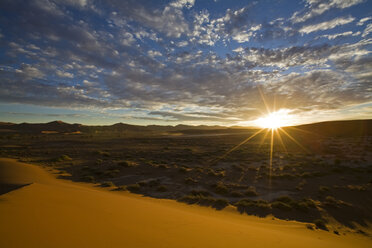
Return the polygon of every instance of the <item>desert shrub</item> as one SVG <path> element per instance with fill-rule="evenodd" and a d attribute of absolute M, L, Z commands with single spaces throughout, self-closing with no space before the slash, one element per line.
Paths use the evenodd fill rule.
<path fill-rule="evenodd" d="M 100 186 L 105 187 L 114 187 L 115 186 L 113 182 L 111 181 L 106 181 L 100 184 L 102 185 Z"/>
<path fill-rule="evenodd" d="M 331 196 L 327 196 L 324 201 L 323 204 L 326 206 L 334 208 L 339 208 L 345 206 L 350 206 L 348 207 L 352 206 L 352 204 L 345 202 L 341 200 L 338 200 Z"/>
<path fill-rule="evenodd" d="M 278 197 L 276 200 L 276 201 L 285 203 L 289 204 L 293 204 L 295 201 L 294 199 L 289 196 L 280 196 L 282 197 Z"/>
<path fill-rule="evenodd" d="M 288 211 L 292 210 L 291 204 L 290 206 L 289 204 L 282 202 L 278 201 L 274 201 L 276 202 L 271 203 L 271 207 L 274 208 L 276 208 L 284 211 Z"/>
<path fill-rule="evenodd" d="M 166 192 L 168 190 L 166 186 L 165 185 L 161 185 L 157 187 L 157 191 L 162 192 Z"/>
<path fill-rule="evenodd" d="M 166 169 L 171 168 L 165 164 L 161 164 L 157 166 L 159 167 L 158 168 L 162 169 Z"/>
<path fill-rule="evenodd" d="M 321 193 L 323 193 L 331 190 L 330 189 L 330 188 L 326 186 L 319 186 L 318 192 L 319 191 Z"/>
<path fill-rule="evenodd" d="M 186 167 L 182 166 L 183 167 L 179 167 L 178 171 L 181 173 L 185 173 L 189 171 L 190 169 Z"/>
<path fill-rule="evenodd" d="M 142 187 L 147 186 L 148 182 L 144 180 L 145 181 L 138 181 L 140 182 L 136 183 Z"/>
<path fill-rule="evenodd" d="M 98 150 L 100 151 L 94 151 L 93 153 L 96 155 L 98 155 L 106 157 L 110 157 L 110 153 L 105 151 L 102 151 Z"/>
<path fill-rule="evenodd" d="M 313 221 L 315 222 L 314 223 L 316 227 L 316 228 L 328 231 L 328 228 L 326 226 L 326 221 L 323 219 L 317 219 Z"/>
<path fill-rule="evenodd" d="M 218 209 L 222 209 L 229 205 L 229 202 L 225 199 L 219 198 L 215 200 L 214 206 Z"/>
<path fill-rule="evenodd" d="M 306 199 L 303 199 L 299 202 L 297 207 L 296 208 L 302 211 L 307 211 L 309 209 L 314 209 L 316 208 L 316 204 L 313 200 L 309 198 L 304 198 Z"/>
<path fill-rule="evenodd" d="M 312 224 L 306 224 L 306 228 L 310 230 L 314 230 L 314 228 Z"/>
<path fill-rule="evenodd" d="M 134 167 L 138 166 L 138 163 L 133 161 L 125 160 L 118 162 L 117 165 L 123 167 Z"/>
<path fill-rule="evenodd" d="M 127 191 L 127 186 L 125 185 L 120 185 L 122 186 L 118 186 L 117 189 L 119 191 Z"/>
<path fill-rule="evenodd" d="M 271 211 L 271 205 L 266 201 L 262 200 L 254 201 L 247 199 L 243 199 L 235 203 L 235 205 L 240 213 L 246 213 L 255 215 L 263 217 L 268 215 Z"/>
<path fill-rule="evenodd" d="M 126 161 L 121 161 L 117 163 L 119 166 L 125 167 L 129 167 L 129 163 Z"/>
<path fill-rule="evenodd" d="M 365 191 L 367 190 L 366 186 L 360 185 L 347 185 L 347 189 L 351 190 L 352 191 Z"/>
<path fill-rule="evenodd" d="M 198 204 L 204 206 L 211 206 L 217 209 L 221 209 L 225 208 L 228 204 L 228 201 L 224 199 L 217 199 L 209 196 L 197 195 L 186 195 L 182 197 L 177 200 L 183 202 L 190 204 Z"/>
<path fill-rule="evenodd" d="M 240 165 L 235 164 L 234 163 L 232 167 L 235 171 L 236 170 L 240 172 L 244 171 L 244 167 Z"/>
<path fill-rule="evenodd" d="M 254 167 L 250 167 L 249 166 L 248 171 L 253 171 L 254 172 L 258 170 L 258 169 Z"/>
<path fill-rule="evenodd" d="M 95 181 L 95 177 L 90 175 L 86 175 L 82 177 L 83 182 L 84 181 L 93 182 Z"/>
<path fill-rule="evenodd" d="M 194 179 L 190 177 L 186 177 L 188 178 L 185 178 L 185 183 L 189 185 L 198 183 L 198 180 Z"/>
<path fill-rule="evenodd" d="M 275 179 L 281 179 L 292 180 L 296 178 L 296 176 L 292 174 L 286 173 L 281 173 L 283 174 L 272 175 L 272 178 Z"/>
<path fill-rule="evenodd" d="M 293 209 L 304 212 L 308 212 L 311 208 L 315 208 L 317 206 L 316 205 L 313 200 L 309 199 L 304 199 L 297 201 L 292 198 L 288 196 L 282 196 L 278 198 L 272 203 L 272 207 L 275 208 L 283 210 L 289 210 Z M 279 203 L 284 203 L 282 204 Z"/>
<path fill-rule="evenodd" d="M 243 193 L 247 196 L 249 196 L 253 197 L 258 195 L 257 191 L 256 193 L 256 188 L 252 186 L 251 186 Z"/>
<path fill-rule="evenodd" d="M 299 175 L 302 177 L 305 178 L 309 178 L 313 175 L 312 174 L 308 172 L 305 172 Z"/>
<path fill-rule="evenodd" d="M 71 161 L 73 159 L 67 155 L 62 155 L 54 159 L 55 163 L 56 162 Z"/>
<path fill-rule="evenodd" d="M 238 191 L 232 191 L 231 193 L 230 191 L 230 196 L 235 197 L 243 197 L 244 196 L 243 193 L 242 193 Z"/>
<path fill-rule="evenodd" d="M 127 189 L 132 192 L 136 192 L 140 190 L 141 186 L 137 183 L 135 184 L 133 184 L 127 185 Z"/>
<path fill-rule="evenodd" d="M 219 194 L 227 194 L 228 192 L 228 188 L 222 183 L 224 182 L 218 182 L 216 186 L 215 187 L 215 192 Z"/>
<path fill-rule="evenodd" d="M 198 195 L 205 196 L 209 196 L 211 195 L 210 192 L 203 190 L 192 190 L 190 193 L 193 195 L 197 196 Z"/>
<path fill-rule="evenodd" d="M 121 173 L 119 172 L 121 171 L 116 169 L 114 170 L 108 170 L 103 172 L 103 176 L 105 177 L 109 177 L 111 178 L 117 176 L 117 174 Z"/>

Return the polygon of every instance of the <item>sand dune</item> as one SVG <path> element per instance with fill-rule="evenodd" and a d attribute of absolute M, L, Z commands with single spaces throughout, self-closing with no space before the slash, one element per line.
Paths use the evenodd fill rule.
<path fill-rule="evenodd" d="M 328 232 L 318 230 L 314 231 L 306 229 L 302 223 L 258 218 L 249 216 L 243 216 L 228 209 L 223 211 L 216 211 L 208 208 L 187 205 L 168 200 L 161 200 L 143 197 L 128 193 L 111 192 L 87 185 L 57 179 L 40 167 L 22 163 L 9 159 L 0 159 L 0 185 L 23 185 L 0 196 L 0 247 L 182 247 L 340 247 L 371 247 L 371 240 L 360 236 L 351 234 L 338 236 Z"/>

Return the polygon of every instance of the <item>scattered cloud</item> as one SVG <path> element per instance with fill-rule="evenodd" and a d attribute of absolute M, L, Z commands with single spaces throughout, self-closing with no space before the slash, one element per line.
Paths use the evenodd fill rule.
<path fill-rule="evenodd" d="M 360 19 L 358 23 L 356 24 L 359 26 L 363 26 L 365 22 L 367 22 L 371 20 L 372 20 L 372 17 L 366 17 L 361 19 Z"/>
<path fill-rule="evenodd" d="M 334 19 L 329 21 L 323 22 L 317 24 L 305 26 L 300 29 L 299 31 L 302 33 L 306 33 L 306 34 L 317 31 L 328 30 L 332 29 L 338 26 L 347 24 L 352 22 L 356 19 L 355 18 L 348 16 L 350 17 L 346 17 L 336 18 Z"/>
<path fill-rule="evenodd" d="M 371 97 L 372 66 L 370 49 L 372 42 L 370 35 L 372 28 L 368 11 L 363 9 L 358 13 L 350 8 L 367 2 L 358 0 L 343 1 L 333 0 L 309 0 L 295 13 L 299 6 L 288 0 L 288 11 L 279 11 L 284 6 L 279 2 L 269 6 L 263 0 L 246 5 L 238 1 L 226 8 L 227 3 L 186 0 L 169 1 L 121 0 L 98 1 L 88 0 L 39 0 L 29 1 L 5 0 L 0 2 L 1 25 L 0 52 L 5 55 L 0 57 L 0 102 L 71 108 L 130 110 L 136 113 L 125 115 L 126 118 L 174 122 L 185 122 L 232 123 L 257 118 L 264 109 L 260 89 L 270 102 L 276 101 L 280 106 L 308 113 L 317 110 L 325 112 L 367 102 Z"/>
<path fill-rule="evenodd" d="M 354 33 L 352 31 L 348 31 L 346 32 L 333 34 L 318 36 L 321 38 L 323 37 L 328 39 L 331 40 L 341 37 L 352 36 L 356 36 L 361 35 L 361 31 L 360 33 L 359 31 Z"/>
<path fill-rule="evenodd" d="M 299 23 L 304 22 L 315 17 L 319 16 L 327 11 L 331 10 L 332 8 L 343 9 L 348 8 L 350 7 L 364 2 L 364 0 L 350 0 L 346 1 L 338 0 L 306 0 L 307 4 L 306 9 L 302 11 L 298 12 L 296 12 L 292 15 L 291 19 L 293 23 Z"/>

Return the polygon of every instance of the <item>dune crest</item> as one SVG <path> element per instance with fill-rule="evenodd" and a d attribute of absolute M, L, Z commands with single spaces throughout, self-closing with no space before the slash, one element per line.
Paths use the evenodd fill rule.
<path fill-rule="evenodd" d="M 314 231 L 308 230 L 300 223 L 277 220 L 264 219 L 248 216 L 244 216 L 228 211 L 215 211 L 211 209 L 197 206 L 190 206 L 172 201 L 147 198 L 127 193 L 111 192 L 85 185 L 56 179 L 41 168 L 36 166 L 22 163 L 9 159 L 0 159 L 0 184 L 29 185 L 0 195 L 0 247 L 341 247 L 370 247 L 372 240 L 356 235 L 339 236 L 323 231 Z"/>

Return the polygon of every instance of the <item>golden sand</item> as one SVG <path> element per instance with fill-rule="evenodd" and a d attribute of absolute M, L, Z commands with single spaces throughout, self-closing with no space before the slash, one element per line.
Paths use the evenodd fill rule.
<path fill-rule="evenodd" d="M 67 181 L 58 179 L 38 166 L 22 163 L 9 159 L 0 159 L 0 183 L 15 184 L 31 184 L 4 194 L 0 196 L 0 247 L 39 247 L 127 247 L 131 248 L 140 247 L 229 247 L 309 247 L 313 248 L 328 247 L 372 247 L 372 240 L 358 235 L 351 234 L 338 236 L 329 232 L 318 230 L 308 230 L 303 223 L 242 215 L 228 208 L 222 211 L 216 211 L 210 208 L 188 205 L 169 200 L 154 199 L 125 192 L 112 192 L 86 184 Z"/>

